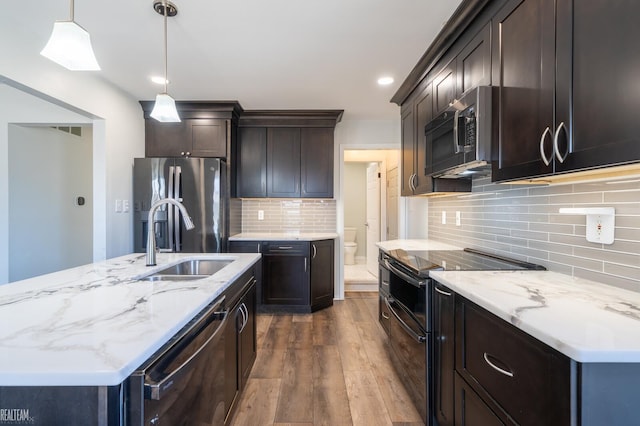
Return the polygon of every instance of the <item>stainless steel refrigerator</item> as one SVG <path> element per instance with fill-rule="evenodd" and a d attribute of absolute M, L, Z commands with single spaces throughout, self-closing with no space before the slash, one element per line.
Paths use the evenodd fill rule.
<path fill-rule="evenodd" d="M 155 201 L 165 198 L 175 198 L 185 206 L 195 225 L 194 229 L 187 231 L 177 207 L 165 205 L 158 210 L 152 227 L 156 235 L 157 246 L 161 251 L 192 252 L 197 253 L 226 252 L 229 234 L 229 198 L 225 160 L 214 158 L 135 158 L 134 164 L 134 247 L 136 252 L 146 252 L 147 232 L 151 226 L 148 222 L 149 209 Z"/>

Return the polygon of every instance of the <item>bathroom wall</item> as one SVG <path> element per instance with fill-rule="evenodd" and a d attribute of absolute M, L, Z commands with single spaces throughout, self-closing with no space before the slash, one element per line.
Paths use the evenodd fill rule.
<path fill-rule="evenodd" d="M 366 227 L 365 229 L 366 216 L 367 174 L 366 173 L 368 163 L 354 162 L 345 162 L 344 167 L 344 227 L 352 227 L 357 229 L 356 240 L 358 247 L 356 253 L 357 257 L 366 256 Z"/>
<path fill-rule="evenodd" d="M 447 242 L 460 246 L 471 247 L 541 264 L 550 270 L 633 290 L 640 291 L 640 179 L 623 179 L 601 182 L 547 186 L 531 186 L 492 184 L 488 177 L 474 181 L 472 194 L 430 199 L 428 213 L 429 238 Z M 586 216 L 560 214 L 559 209 L 564 207 L 614 207 L 616 213 L 615 222 L 615 242 L 610 245 L 597 244 L 586 241 Z M 455 226 L 455 210 L 462 213 L 461 227 Z M 447 222 L 444 226 L 441 222 L 443 210 L 447 216 Z"/>
<path fill-rule="evenodd" d="M 336 232 L 336 200 L 321 200 L 315 199 L 311 200 L 295 199 L 247 199 L 242 201 L 242 232 L 246 233 L 251 232 Z M 258 220 L 258 210 L 264 210 L 264 220 Z"/>

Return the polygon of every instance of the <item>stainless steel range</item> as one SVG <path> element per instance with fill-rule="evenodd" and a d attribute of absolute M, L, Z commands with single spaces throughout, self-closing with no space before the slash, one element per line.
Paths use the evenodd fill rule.
<path fill-rule="evenodd" d="M 396 369 L 424 422 L 428 426 L 433 424 L 433 381 L 432 367 L 433 352 L 432 329 L 433 316 L 432 312 L 433 282 L 429 277 L 429 270 L 460 270 L 467 271 L 490 270 L 545 270 L 542 266 L 494 255 L 471 249 L 446 251 L 416 251 L 394 250 L 379 253 L 381 297 L 385 300 L 380 313 L 381 321 L 388 318 L 388 327 L 390 355 Z"/>

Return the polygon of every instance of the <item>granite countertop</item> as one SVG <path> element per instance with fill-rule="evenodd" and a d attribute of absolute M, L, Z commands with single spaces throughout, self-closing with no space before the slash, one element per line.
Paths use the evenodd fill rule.
<path fill-rule="evenodd" d="M 587 280 L 547 271 L 431 271 L 430 276 L 449 288 L 574 360 L 585 363 L 601 362 L 634 363 L 640 362 L 640 293 L 622 289 Z"/>
<path fill-rule="evenodd" d="M 73 385 L 102 386 L 119 384 L 260 258 L 260 254 L 181 254 L 161 253 L 157 255 L 158 267 L 145 267 L 145 254 L 137 253 L 0 286 L 0 386 Z M 194 281 L 135 281 L 137 275 L 159 270 L 183 260 L 193 258 L 229 259 L 235 261 L 208 278 Z"/>
<path fill-rule="evenodd" d="M 462 250 L 462 247 L 458 247 L 450 244 L 428 239 L 403 239 L 399 240 L 382 241 L 375 244 L 381 249 L 386 252 L 397 249 L 422 251 L 423 250 Z"/>
<path fill-rule="evenodd" d="M 338 238 L 340 236 L 336 233 L 326 232 L 263 232 L 255 233 L 242 233 L 233 235 L 228 239 L 231 241 L 285 241 L 289 240 L 310 241 L 314 241 Z"/>

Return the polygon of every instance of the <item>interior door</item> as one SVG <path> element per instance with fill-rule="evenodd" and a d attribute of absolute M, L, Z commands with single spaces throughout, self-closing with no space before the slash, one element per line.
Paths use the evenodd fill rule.
<path fill-rule="evenodd" d="M 378 271 L 378 258 L 377 260 L 378 249 L 376 243 L 380 241 L 380 182 L 379 167 L 378 163 L 371 163 L 367 168 L 367 194 L 366 201 L 367 205 L 366 212 L 366 249 L 367 269 L 373 276 L 377 277 Z"/>

